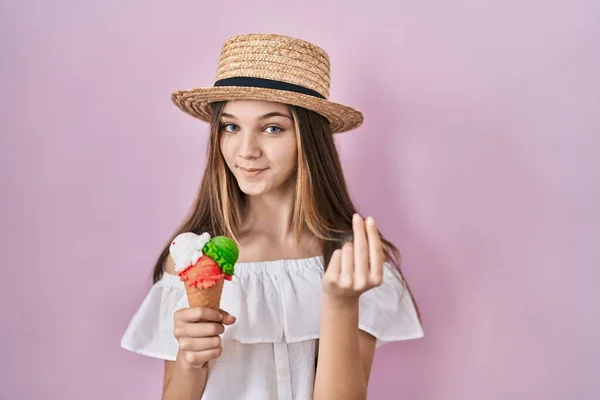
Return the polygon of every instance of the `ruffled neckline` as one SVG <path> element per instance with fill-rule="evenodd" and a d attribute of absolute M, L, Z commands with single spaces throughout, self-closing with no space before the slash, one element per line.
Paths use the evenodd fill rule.
<path fill-rule="evenodd" d="M 317 256 L 298 258 L 285 259 L 267 260 L 249 261 L 236 263 L 236 265 L 247 266 L 257 265 L 274 264 L 281 263 L 298 262 L 302 263 L 303 262 L 309 262 L 318 260 L 323 258 L 322 254 Z"/>
<path fill-rule="evenodd" d="M 311 271 L 323 273 L 324 269 L 322 260 L 322 256 L 313 256 L 309 257 L 292 259 L 284 259 L 257 261 L 248 261 L 235 264 L 235 271 L 233 277 L 234 281 L 250 274 L 262 274 L 266 273 L 270 275 L 279 275 L 285 271 L 296 274 Z M 169 274 L 165 272 L 161 279 L 164 283 L 175 286 L 183 285 L 178 275 Z"/>

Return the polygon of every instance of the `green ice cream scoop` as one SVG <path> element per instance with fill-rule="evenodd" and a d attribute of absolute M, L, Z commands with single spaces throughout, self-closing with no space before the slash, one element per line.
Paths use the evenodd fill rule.
<path fill-rule="evenodd" d="M 239 256 L 239 250 L 235 242 L 231 238 L 224 236 L 216 236 L 206 243 L 202 251 L 206 255 L 214 260 L 221 269 L 223 273 L 230 276 L 234 276 L 234 268 Z"/>

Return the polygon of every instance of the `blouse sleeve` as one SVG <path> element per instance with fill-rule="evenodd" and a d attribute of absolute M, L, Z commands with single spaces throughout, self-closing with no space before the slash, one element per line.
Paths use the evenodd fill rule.
<path fill-rule="evenodd" d="M 383 281 L 381 285 L 362 294 L 359 301 L 359 328 L 377 338 L 376 346 L 378 347 L 393 341 L 397 341 L 421 338 L 424 334 L 411 294 L 402 283 L 397 272 L 391 264 L 385 262 Z"/>
<path fill-rule="evenodd" d="M 161 359 L 175 361 L 178 350 L 178 344 L 174 335 L 174 314 L 177 310 L 188 306 L 184 285 L 180 282 L 179 277 L 165 273 L 162 278 L 152 286 L 142 303 L 133 316 L 121 340 L 121 347 L 130 351 L 144 355 Z"/>

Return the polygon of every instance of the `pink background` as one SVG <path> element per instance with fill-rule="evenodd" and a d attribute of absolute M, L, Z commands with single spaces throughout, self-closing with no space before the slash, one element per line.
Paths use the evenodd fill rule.
<path fill-rule="evenodd" d="M 426 339 L 388 345 L 377 352 L 369 398 L 445 400 L 518 399 L 599 399 L 600 356 L 598 283 L 600 262 L 600 183 L 597 156 L 600 143 L 600 4 L 596 1 L 343 1 L 294 2 L 152 1 L 21 1 L 0 4 L 0 220 L 3 272 L 0 282 L 0 399 L 159 399 L 163 362 L 124 351 L 118 345 L 126 325 L 149 288 L 152 264 L 160 247 L 190 206 L 203 166 L 207 126 L 178 111 L 168 97 L 175 89 L 212 84 L 221 43 L 231 34 L 274 31 L 319 43 L 332 56 L 332 98 L 363 110 L 367 120 L 358 131 L 339 136 L 339 145 L 352 194 L 363 215 L 375 215 L 384 231 L 403 252 L 404 269 L 423 312 Z"/>

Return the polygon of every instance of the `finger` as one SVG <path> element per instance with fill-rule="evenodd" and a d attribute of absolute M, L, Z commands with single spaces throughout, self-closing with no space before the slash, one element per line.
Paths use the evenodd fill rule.
<path fill-rule="evenodd" d="M 192 351 L 186 351 L 182 352 L 183 359 L 188 363 L 195 366 L 201 366 L 206 362 L 216 358 L 220 356 L 222 352 L 222 347 L 214 349 L 206 350 L 196 352 Z"/>
<path fill-rule="evenodd" d="M 352 242 L 348 242 L 343 245 L 341 252 L 341 273 L 339 278 L 339 282 L 340 286 L 344 288 L 348 288 L 352 286 L 354 270 L 354 246 Z"/>
<path fill-rule="evenodd" d="M 369 243 L 369 255 L 370 263 L 369 280 L 371 284 L 378 285 L 382 282 L 383 276 L 383 264 L 384 260 L 383 247 L 378 229 L 374 218 L 368 217 L 366 221 L 368 239 Z"/>
<path fill-rule="evenodd" d="M 332 254 L 330 261 L 327 268 L 326 275 L 333 281 L 337 281 L 341 272 L 341 250 L 336 248 Z"/>
<path fill-rule="evenodd" d="M 179 348 L 184 351 L 201 351 L 215 349 L 219 348 L 221 345 L 221 336 L 215 336 L 213 337 L 208 337 L 200 339 L 196 338 L 184 338 L 179 341 Z"/>
<path fill-rule="evenodd" d="M 201 322 L 203 323 L 191 323 L 176 327 L 174 333 L 176 338 L 185 338 L 183 337 L 199 338 L 215 336 L 222 334 L 224 331 L 224 326 L 219 323 Z"/>
<path fill-rule="evenodd" d="M 205 321 L 218 322 L 222 320 L 222 315 L 216 310 L 206 307 L 189 307 L 189 308 L 181 310 L 181 320 L 185 322 L 192 322 Z"/>
<path fill-rule="evenodd" d="M 222 324 L 227 325 L 231 325 L 236 322 L 236 317 L 221 309 L 218 311 L 222 314 L 223 318 L 221 322 Z"/>
<path fill-rule="evenodd" d="M 369 277 L 369 246 L 364 220 L 358 214 L 354 214 L 353 219 L 354 247 L 354 282 L 357 287 L 362 288 L 365 286 Z"/>

